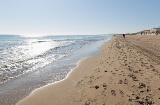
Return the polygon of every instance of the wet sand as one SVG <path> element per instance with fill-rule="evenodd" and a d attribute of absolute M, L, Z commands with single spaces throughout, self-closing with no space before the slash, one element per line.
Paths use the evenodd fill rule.
<path fill-rule="evenodd" d="M 115 105 L 160 105 L 160 36 L 149 35 L 147 36 L 141 36 L 135 35 L 137 36 L 128 36 L 124 39 L 122 36 L 118 36 L 114 37 L 108 42 L 101 47 L 101 52 L 99 55 L 85 59 L 79 62 L 79 65 L 74 69 L 72 71 L 65 80 L 62 81 L 55 84 L 51 84 L 35 90 L 29 96 L 22 100 L 15 105 L 108 105 L 106 104 Z"/>

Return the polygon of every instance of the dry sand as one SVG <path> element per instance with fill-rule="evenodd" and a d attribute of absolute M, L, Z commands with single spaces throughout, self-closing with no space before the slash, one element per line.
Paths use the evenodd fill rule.
<path fill-rule="evenodd" d="M 117 36 L 113 38 L 108 42 L 101 47 L 101 53 L 94 57 L 90 57 L 86 59 L 81 61 L 77 67 L 69 74 L 68 78 L 60 82 L 43 87 L 32 92 L 33 93 L 21 101 L 16 105 L 160 105 L 160 36 L 155 36 L 126 36 L 125 40 L 122 36 Z"/>

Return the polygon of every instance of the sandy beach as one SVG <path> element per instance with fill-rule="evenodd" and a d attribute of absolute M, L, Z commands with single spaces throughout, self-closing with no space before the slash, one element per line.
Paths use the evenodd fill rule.
<path fill-rule="evenodd" d="M 117 36 L 113 37 L 110 41 L 104 44 L 101 48 L 101 52 L 98 56 L 90 57 L 80 61 L 75 69 L 72 70 L 72 71 L 65 80 L 52 84 L 43 87 L 35 90 L 28 96 L 22 100 L 15 105 L 160 105 L 160 36 L 152 35 L 145 35 L 143 36 L 136 35 L 132 36 L 127 36 L 124 38 L 121 36 Z"/>

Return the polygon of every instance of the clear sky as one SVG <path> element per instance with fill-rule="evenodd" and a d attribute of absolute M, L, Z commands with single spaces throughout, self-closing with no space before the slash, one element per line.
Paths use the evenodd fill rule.
<path fill-rule="evenodd" d="M 160 26 L 160 0 L 0 0 L 0 34 L 8 34 L 31 35 L 65 35 L 98 34 L 121 33 L 137 32 L 144 29 L 148 29 Z"/>

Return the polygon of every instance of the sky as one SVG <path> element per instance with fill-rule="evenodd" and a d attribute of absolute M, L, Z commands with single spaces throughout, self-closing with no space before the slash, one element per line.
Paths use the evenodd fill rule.
<path fill-rule="evenodd" d="M 7 34 L 24 35 L 29 36 L 52 35 L 87 35 L 119 33 L 130 33 L 153 28 L 160 26 L 160 0 L 0 0 L 0 34 Z"/>

